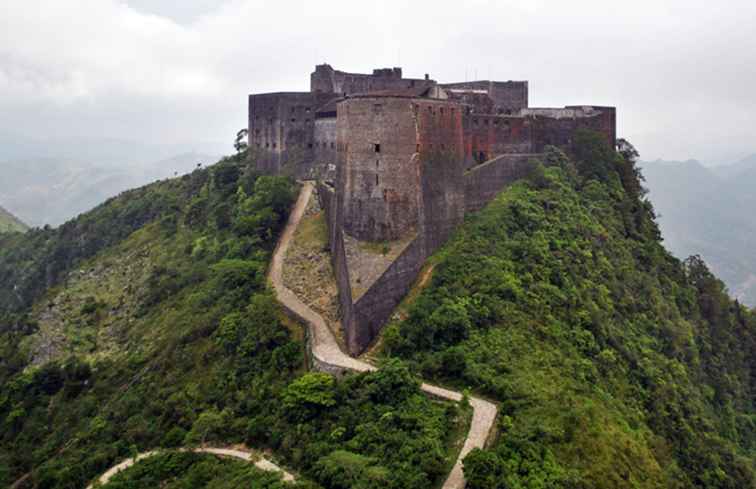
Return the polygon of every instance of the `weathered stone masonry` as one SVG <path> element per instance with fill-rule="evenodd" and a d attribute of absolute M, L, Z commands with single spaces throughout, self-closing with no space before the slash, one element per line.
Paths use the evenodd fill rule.
<path fill-rule="evenodd" d="M 301 179 L 319 179 L 318 192 L 327 214 L 331 254 L 339 290 L 343 328 L 350 353 L 358 354 L 370 344 L 414 282 L 425 260 L 445 242 L 467 213 L 480 209 L 508 184 L 528 175 L 531 163 L 550 144 L 571 152 L 575 131 L 587 128 L 602 133 L 613 147 L 616 139 L 616 115 L 614 107 L 575 106 L 558 109 L 528 107 L 528 83 L 484 81 L 439 84 L 426 75 L 424 79 L 405 79 L 400 68 L 374 70 L 373 74 L 353 74 L 335 70 L 328 65 L 318 65 L 312 74 L 310 92 L 250 95 L 249 106 L 249 144 L 261 171 L 272 174 L 285 173 Z M 352 293 L 343 233 L 364 242 L 393 242 L 416 235 L 401 253 L 363 293 Z"/>

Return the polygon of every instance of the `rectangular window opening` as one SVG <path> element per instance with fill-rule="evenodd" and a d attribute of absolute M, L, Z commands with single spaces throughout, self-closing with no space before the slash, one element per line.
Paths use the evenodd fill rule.
<path fill-rule="evenodd" d="M 381 147 L 380 143 L 376 143 L 375 145 L 374 143 L 374 149 L 375 153 L 380 153 L 381 151 Z"/>

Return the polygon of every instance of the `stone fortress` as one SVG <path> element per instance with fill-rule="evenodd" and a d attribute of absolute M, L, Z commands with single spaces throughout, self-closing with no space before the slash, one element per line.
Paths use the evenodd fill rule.
<path fill-rule="evenodd" d="M 269 174 L 289 174 L 296 178 L 318 180 L 318 195 L 327 217 L 331 257 L 338 286 L 342 327 L 349 352 L 355 356 L 365 350 L 375 338 L 418 277 L 426 259 L 446 241 L 467 212 L 479 210 L 509 184 L 527 175 L 533 163 L 549 144 L 570 152 L 575 131 L 587 129 L 602 133 L 613 148 L 616 143 L 616 111 L 614 107 L 572 106 L 561 108 L 529 108 L 527 81 L 477 81 L 442 84 L 426 76 L 422 79 L 403 78 L 401 68 L 375 69 L 372 74 L 345 73 L 326 64 L 317 66 L 311 77 L 310 91 L 255 94 L 249 96 L 249 147 L 261 172 Z"/>

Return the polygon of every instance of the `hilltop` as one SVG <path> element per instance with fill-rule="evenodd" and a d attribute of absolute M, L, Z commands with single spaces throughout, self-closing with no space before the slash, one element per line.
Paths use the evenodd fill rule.
<path fill-rule="evenodd" d="M 560 163 L 506 189 L 483 211 L 469 219 L 446 246 L 430 259 L 425 281 L 414 289 L 384 336 L 383 355 L 405 359 L 424 377 L 480 392 L 501 403 L 500 436 L 494 447 L 470 454 L 464 469 L 471 489 L 520 487 L 653 488 L 742 488 L 756 485 L 756 405 L 756 316 L 728 297 L 723 285 L 697 256 L 681 262 L 663 248 L 651 205 L 646 201 L 636 176 L 629 176 L 597 152 L 575 163 L 553 152 L 551 159 Z"/>
<path fill-rule="evenodd" d="M 382 481 L 390 487 L 432 487 L 448 473 L 458 436 L 468 419 L 457 403 L 433 400 L 421 393 L 419 381 L 400 363 L 392 362 L 380 370 L 339 379 L 326 374 L 308 372 L 303 330 L 284 315 L 264 281 L 270 257 L 298 189 L 288 178 L 257 175 L 241 155 L 184 176 L 125 192 L 58 228 L 35 229 L 26 234 L 0 235 L 0 486 L 60 488 L 83 487 L 117 463 L 136 453 L 158 448 L 191 447 L 206 443 L 224 446 L 242 445 L 255 453 L 270 452 L 277 461 L 299 475 L 299 487 L 351 487 L 353 479 Z M 195 477 L 211 477 L 224 469 L 201 457 L 182 461 L 188 472 L 175 473 L 159 458 L 143 467 L 140 463 L 120 482 Z M 246 472 L 231 463 L 227 477 L 217 476 L 219 487 L 235 487 L 239 477 L 281 487 L 278 477 Z"/>
<path fill-rule="evenodd" d="M 243 153 L 181 177 L 125 192 L 60 227 L 0 236 L 0 485 L 18 487 L 82 487 L 135 452 L 210 444 L 236 446 L 273 459 L 295 475 L 301 488 L 437 488 L 449 472 L 470 418 L 465 396 L 457 403 L 424 396 L 420 378 L 498 403 L 497 435 L 486 449 L 475 449 L 463 461 L 469 489 L 587 487 L 753 488 L 756 433 L 754 417 L 756 317 L 726 296 L 723 284 L 695 256 L 681 263 L 663 248 L 651 205 L 644 197 L 632 155 L 610 152 L 600 136 L 582 135 L 573 160 L 553 146 L 519 178 L 480 211 L 470 213 L 442 247 L 429 257 L 419 278 L 370 352 L 380 358 L 378 371 L 335 376 L 311 371 L 313 361 L 303 328 L 286 315 L 266 283 L 266 271 L 299 188 L 285 176 L 260 176 Z M 275 474 L 261 473 L 250 466 L 183 452 L 142 461 L 109 483 L 108 487 L 197 483 L 230 488 L 244 482 L 270 488 L 291 487 Z M 330 283 L 304 283 L 293 271 L 309 277 L 328 276 L 324 210 L 314 205 L 295 244 L 299 266 L 283 278 L 327 310 L 337 302 L 320 296 L 336 289 Z"/>

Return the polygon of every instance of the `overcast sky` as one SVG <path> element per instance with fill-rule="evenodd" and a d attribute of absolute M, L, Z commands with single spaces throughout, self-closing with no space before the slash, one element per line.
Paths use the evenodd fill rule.
<path fill-rule="evenodd" d="M 309 89 L 309 74 L 316 63 L 327 62 L 345 71 L 368 72 L 376 67 L 403 65 L 406 75 L 420 77 L 426 72 L 441 82 L 479 78 L 529 80 L 531 106 L 617 105 L 619 133 L 635 144 L 645 159 L 700 159 L 714 164 L 756 152 L 756 4 L 753 0 L 703 1 L 612 1 L 478 0 L 271 1 L 239 0 L 0 0 L 0 132 L 25 137 L 80 138 L 102 137 L 175 144 L 196 141 L 230 141 L 237 130 L 246 124 L 247 94 L 254 92 Z"/>

